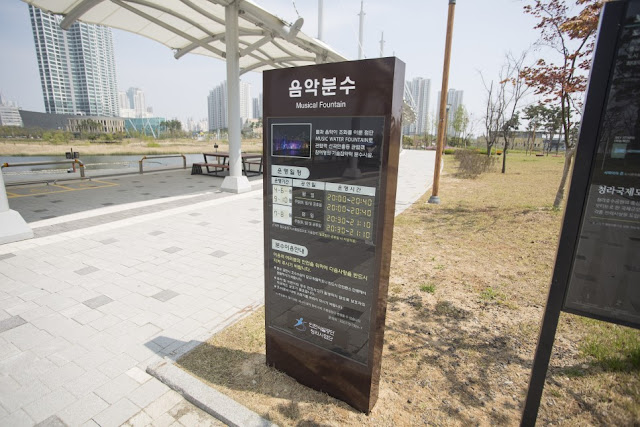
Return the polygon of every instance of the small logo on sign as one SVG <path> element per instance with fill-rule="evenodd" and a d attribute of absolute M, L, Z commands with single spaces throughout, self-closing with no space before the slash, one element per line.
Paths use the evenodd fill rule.
<path fill-rule="evenodd" d="M 302 332 L 306 331 L 306 323 L 308 322 L 304 322 L 302 317 L 298 319 L 296 319 L 296 324 L 294 325 L 295 329 Z"/>

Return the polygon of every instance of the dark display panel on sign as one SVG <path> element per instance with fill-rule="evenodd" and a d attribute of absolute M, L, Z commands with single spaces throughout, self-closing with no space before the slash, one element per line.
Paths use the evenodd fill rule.
<path fill-rule="evenodd" d="M 628 5 L 626 18 L 618 39 L 616 55 L 611 72 L 606 101 L 602 114 L 587 196 L 574 259 L 564 303 L 564 310 L 619 323 L 640 326 L 640 54 L 640 6 L 637 1 Z"/>
<path fill-rule="evenodd" d="M 268 258 L 270 286 L 266 290 L 269 295 L 269 326 L 289 335 L 363 364 L 368 363 L 370 322 L 375 284 L 375 241 L 380 188 L 381 153 L 383 141 L 384 117 L 315 117 L 311 118 L 276 118 L 267 120 L 267 140 L 271 142 L 270 183 L 268 191 L 271 216 L 271 250 Z"/>

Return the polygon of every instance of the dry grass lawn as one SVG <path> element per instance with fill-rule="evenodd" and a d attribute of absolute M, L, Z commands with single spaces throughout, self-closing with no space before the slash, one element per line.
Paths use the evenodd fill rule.
<path fill-rule="evenodd" d="M 491 171 L 474 180 L 458 178 L 455 161 L 449 156 L 441 184 L 442 205 L 427 205 L 425 197 L 396 219 L 380 395 L 373 412 L 367 416 L 322 393 L 308 389 L 287 376 L 264 365 L 264 314 L 261 310 L 216 335 L 179 361 L 180 366 L 263 416 L 281 425 L 517 425 L 519 421 L 553 264 L 562 214 L 551 207 L 560 176 L 563 158 L 541 158 L 511 154 L 506 175 Z M 538 420 L 540 425 L 640 425 L 640 331 L 562 313 Z"/>

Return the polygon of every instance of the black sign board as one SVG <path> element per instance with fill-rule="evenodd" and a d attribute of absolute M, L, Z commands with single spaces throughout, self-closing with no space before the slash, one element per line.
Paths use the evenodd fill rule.
<path fill-rule="evenodd" d="M 395 201 L 404 75 L 404 64 L 394 57 L 269 71 L 264 72 L 264 146 L 265 288 L 267 363 L 287 373 L 302 383 L 335 396 L 364 412 L 369 412 L 376 401 L 382 350 Z"/>
<path fill-rule="evenodd" d="M 640 327 L 640 2 L 630 2 L 627 7 L 624 19 L 620 26 L 618 40 L 608 82 L 604 105 L 600 107 L 599 129 L 593 134 L 581 134 L 579 158 L 575 161 L 590 163 L 591 168 L 587 190 L 569 202 L 582 204 L 583 208 L 568 284 L 563 310 L 570 312 L 635 327 Z M 590 151 L 582 150 L 583 143 L 588 138 Z"/>
<path fill-rule="evenodd" d="M 640 328 L 640 0 L 605 2 L 600 24 L 580 132 L 570 190 L 567 202 L 554 270 L 537 347 L 521 425 L 526 426 L 535 425 L 560 313 L 564 311 L 633 327 Z"/>

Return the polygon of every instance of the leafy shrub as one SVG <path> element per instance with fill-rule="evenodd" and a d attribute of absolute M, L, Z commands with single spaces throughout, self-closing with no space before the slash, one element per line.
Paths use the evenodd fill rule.
<path fill-rule="evenodd" d="M 449 148 L 444 150 L 444 154 L 447 155 L 455 154 L 456 150 L 452 148 Z"/>
<path fill-rule="evenodd" d="M 488 156 L 485 154 L 481 154 L 474 150 L 456 150 L 454 154 L 455 158 L 459 161 L 458 173 L 461 177 L 476 178 L 480 175 L 493 169 L 496 163 L 496 158 L 492 156 Z"/>

